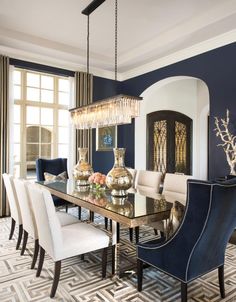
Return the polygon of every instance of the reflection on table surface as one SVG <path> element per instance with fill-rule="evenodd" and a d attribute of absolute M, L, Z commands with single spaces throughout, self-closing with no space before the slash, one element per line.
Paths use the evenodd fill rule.
<path fill-rule="evenodd" d="M 156 193 L 150 193 L 132 190 L 129 191 L 127 197 L 117 197 L 111 196 L 110 190 L 100 190 L 94 191 L 88 186 L 80 186 L 76 185 L 75 180 L 69 179 L 65 181 L 38 181 L 38 183 L 52 189 L 57 191 L 80 199 L 95 205 L 99 207 L 104 208 L 113 212 L 129 218 L 135 218 L 154 214 L 171 210 L 172 204 L 171 202 L 165 200 L 164 196 Z"/>

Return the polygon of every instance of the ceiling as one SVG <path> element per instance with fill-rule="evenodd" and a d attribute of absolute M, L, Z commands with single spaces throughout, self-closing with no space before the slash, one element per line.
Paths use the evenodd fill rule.
<path fill-rule="evenodd" d="M 122 0 L 118 0 L 118 67 L 119 79 L 125 79 L 169 64 L 217 47 L 236 41 L 236 0 Z M 0 53 L 17 58 L 75 70 L 86 70 L 86 51 L 87 17 L 80 12 L 92 1 L 88 0 L 0 0 Z M 90 70 L 95 74 L 113 78 L 114 74 L 114 0 L 107 0 L 90 15 Z"/>

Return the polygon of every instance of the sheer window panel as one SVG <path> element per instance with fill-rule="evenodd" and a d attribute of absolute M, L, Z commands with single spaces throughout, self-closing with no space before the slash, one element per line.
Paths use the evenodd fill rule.
<path fill-rule="evenodd" d="M 68 128 L 64 127 L 58 127 L 58 140 L 59 144 L 68 144 L 69 140 L 68 138 L 69 134 Z"/>
<path fill-rule="evenodd" d="M 15 162 L 19 162 L 20 160 L 20 153 L 21 155 L 20 150 L 20 144 L 14 144 L 13 160 Z"/>
<path fill-rule="evenodd" d="M 58 86 L 58 90 L 60 91 L 69 92 L 70 88 L 70 85 L 69 80 L 65 79 L 59 79 Z"/>
<path fill-rule="evenodd" d="M 35 162 L 27 162 L 27 166 L 26 170 L 27 168 L 26 174 L 27 172 L 26 177 L 28 179 L 36 179 L 36 166 Z"/>
<path fill-rule="evenodd" d="M 31 73 L 27 72 L 27 86 L 34 87 L 40 87 L 40 76 L 39 74 Z"/>
<path fill-rule="evenodd" d="M 28 144 L 30 143 L 26 144 L 26 160 L 27 162 L 32 161 L 36 161 L 36 159 L 40 157 L 39 154 L 39 144 Z"/>
<path fill-rule="evenodd" d="M 68 126 L 69 124 L 70 114 L 68 110 L 62 110 L 60 109 L 58 113 L 58 125 L 61 126 Z"/>
<path fill-rule="evenodd" d="M 40 101 L 40 90 L 37 88 L 27 88 L 27 100 L 31 101 L 35 101 L 36 102 Z"/>
<path fill-rule="evenodd" d="M 68 145 L 64 144 L 58 144 L 58 157 L 64 158 L 68 158 L 69 156 L 69 151 L 68 153 L 69 148 L 68 150 Z"/>
<path fill-rule="evenodd" d="M 19 85 L 21 84 L 21 72 L 17 70 L 16 69 L 13 73 L 13 83 Z"/>
<path fill-rule="evenodd" d="M 41 127 L 41 143 L 52 143 L 53 141 L 53 127 Z"/>
<path fill-rule="evenodd" d="M 13 122 L 16 123 L 20 123 L 20 111 L 21 113 L 20 109 L 20 105 L 14 105 L 13 118 Z"/>
<path fill-rule="evenodd" d="M 48 89 L 53 90 L 54 88 L 54 81 L 53 77 L 49 76 L 42 75 L 41 78 L 41 88 L 46 89 Z"/>
<path fill-rule="evenodd" d="M 44 125 L 53 125 L 53 109 L 49 108 L 41 108 L 41 124 Z"/>
<path fill-rule="evenodd" d="M 14 85 L 14 99 L 18 99 L 17 100 L 21 99 L 21 87 L 16 85 Z"/>
<path fill-rule="evenodd" d="M 69 94 L 65 92 L 59 92 L 59 104 L 64 105 L 68 105 L 69 103 Z"/>
<path fill-rule="evenodd" d="M 31 106 L 27 106 L 26 120 L 26 124 L 31 125 L 35 125 L 39 124 L 39 120 L 40 108 L 38 107 Z"/>
<path fill-rule="evenodd" d="M 41 102 L 53 103 L 54 99 L 53 91 L 49 90 L 41 90 Z"/>
<path fill-rule="evenodd" d="M 38 126 L 27 126 L 26 131 L 26 142 L 29 143 L 39 143 L 40 131 L 40 127 Z"/>
<path fill-rule="evenodd" d="M 14 143 L 20 143 L 21 136 L 20 133 L 20 125 L 18 124 L 14 124 L 14 137 L 13 139 Z"/>
<path fill-rule="evenodd" d="M 67 122 L 68 122 L 69 138 L 68 150 L 69 150 L 67 158 L 68 158 L 67 165 L 69 176 L 71 178 L 73 177 L 72 173 L 74 165 L 75 165 L 75 158 L 76 154 L 75 149 L 76 151 L 75 136 L 75 127 L 73 127 L 71 121 L 70 114 L 67 110 L 68 117 Z M 69 108 L 73 108 L 76 107 L 75 98 L 75 79 L 74 77 L 70 77 L 68 78 L 70 87 L 69 98 Z M 71 151 L 72 149 L 72 153 Z"/>
<path fill-rule="evenodd" d="M 41 144 L 41 157 L 47 159 L 51 159 L 52 157 L 52 144 Z"/>
<path fill-rule="evenodd" d="M 19 178 L 20 176 L 20 165 L 14 165 L 13 168 L 13 174 L 14 178 Z"/>

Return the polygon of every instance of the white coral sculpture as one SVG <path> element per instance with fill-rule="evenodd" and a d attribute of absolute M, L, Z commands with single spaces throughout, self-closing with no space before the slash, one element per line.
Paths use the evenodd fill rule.
<path fill-rule="evenodd" d="M 214 129 L 216 132 L 216 136 L 219 136 L 222 142 L 216 146 L 222 146 L 225 153 L 228 164 L 230 167 L 230 174 L 232 175 L 236 175 L 236 136 L 232 134 L 229 130 L 229 125 L 230 121 L 229 116 L 229 111 L 227 108 L 226 117 L 224 120 L 223 118 L 219 119 L 218 117 L 215 117 L 215 124 L 216 128 Z"/>

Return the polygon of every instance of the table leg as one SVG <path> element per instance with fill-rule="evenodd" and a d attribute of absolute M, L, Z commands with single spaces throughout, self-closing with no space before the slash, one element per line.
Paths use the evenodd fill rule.
<path fill-rule="evenodd" d="M 119 276 L 120 270 L 120 261 L 119 240 L 119 223 L 115 222 L 117 221 L 112 220 L 112 244 L 114 247 L 114 274 L 117 276 Z"/>

